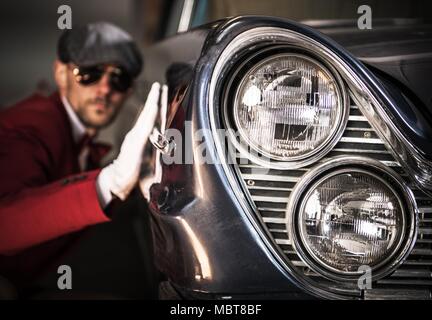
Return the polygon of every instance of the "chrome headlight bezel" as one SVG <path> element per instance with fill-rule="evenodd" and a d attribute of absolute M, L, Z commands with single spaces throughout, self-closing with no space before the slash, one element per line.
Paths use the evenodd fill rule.
<path fill-rule="evenodd" d="M 300 168 L 311 164 L 317 161 L 326 155 L 337 143 L 340 139 L 348 122 L 350 99 L 344 83 L 336 69 L 324 58 L 312 52 L 296 46 L 290 45 L 283 45 L 279 46 L 273 46 L 259 50 L 250 56 L 235 68 L 228 80 L 223 98 L 223 111 L 225 126 L 230 129 L 227 131 L 230 141 L 241 154 L 252 162 L 266 167 L 285 170 Z M 241 80 L 236 84 L 238 80 L 244 78 L 245 74 L 253 68 L 269 59 L 274 58 L 278 56 L 295 56 L 312 62 L 324 70 L 334 79 L 336 89 L 338 93 L 338 112 L 336 124 L 326 139 L 315 149 L 302 156 L 294 157 L 288 160 L 281 157 L 273 156 L 269 154 L 250 143 L 249 139 L 243 134 L 236 118 L 235 108 L 238 101 L 238 91 L 241 84 Z M 233 110 L 229 110 L 229 106 L 233 106 Z M 238 136 L 236 132 L 240 133 Z"/>
<path fill-rule="evenodd" d="M 304 200 L 313 189 L 324 180 L 341 172 L 353 172 L 357 171 L 366 173 L 378 178 L 382 181 L 396 194 L 404 216 L 404 223 L 397 244 L 388 255 L 377 264 L 371 267 L 373 281 L 384 277 L 394 271 L 405 259 L 414 245 L 417 232 L 416 202 L 412 193 L 403 180 L 394 172 L 389 168 L 378 161 L 364 157 L 343 156 L 336 157 L 313 168 L 304 175 L 301 181 L 296 185 L 291 194 L 287 209 L 286 223 L 289 236 L 294 246 L 300 257 L 306 265 L 319 274 L 330 280 L 341 282 L 348 281 L 357 281 L 362 272 L 342 272 L 325 265 L 318 260 L 307 246 L 303 240 L 299 224 L 299 215 L 304 205 Z"/>

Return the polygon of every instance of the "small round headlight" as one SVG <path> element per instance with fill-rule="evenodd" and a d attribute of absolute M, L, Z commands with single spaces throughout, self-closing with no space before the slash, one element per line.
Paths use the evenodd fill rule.
<path fill-rule="evenodd" d="M 349 171 L 339 171 L 326 176 L 313 185 L 305 197 L 299 210 L 298 221 L 301 239 L 309 253 L 324 266 L 335 272 L 356 273 L 361 265 L 376 266 L 388 259 L 398 246 L 405 227 L 405 222 L 403 208 L 395 191 L 378 176 L 361 170 L 350 169 Z"/>
<path fill-rule="evenodd" d="M 362 266 L 370 267 L 373 272 L 373 278 L 377 279 L 392 271 L 407 255 L 414 241 L 416 230 L 415 204 L 412 193 L 394 172 L 377 161 L 366 158 L 345 156 L 334 158 L 317 166 L 304 175 L 291 194 L 287 212 L 287 225 L 293 244 L 303 261 L 312 269 L 322 275 L 334 280 L 353 280 L 365 271 Z"/>
<path fill-rule="evenodd" d="M 346 121 L 346 100 L 343 87 L 340 82 L 329 69 L 317 61 L 304 55 L 292 53 L 284 53 L 271 56 L 259 62 L 244 75 L 236 91 L 234 99 L 234 120 L 241 137 L 247 145 L 270 159 L 288 162 L 300 161 L 322 153 L 323 149 L 329 150 L 333 142 L 336 143 L 335 135 L 344 128 Z"/>

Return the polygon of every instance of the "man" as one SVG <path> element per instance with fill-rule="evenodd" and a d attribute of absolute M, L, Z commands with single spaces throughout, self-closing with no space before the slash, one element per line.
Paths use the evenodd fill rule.
<path fill-rule="evenodd" d="M 112 24 L 104 23 L 94 23 L 78 28 L 74 28 L 63 33 L 58 42 L 58 58 L 54 64 L 54 77 L 59 91 L 47 98 L 35 95 L 0 113 L 0 274 L 8 275 L 11 270 L 15 271 L 33 268 L 37 264 L 41 265 L 40 261 L 53 255 L 46 253 L 46 246 L 39 250 L 39 245 L 98 223 L 111 221 L 106 209 L 115 197 L 124 201 L 137 183 L 144 148 L 153 127 L 158 108 L 160 84 L 153 84 L 146 103 L 134 126 L 126 136 L 117 159 L 101 170 L 96 169 L 102 156 L 107 152 L 107 148 L 91 142 L 99 130 L 112 122 L 126 99 L 131 93 L 134 80 L 140 73 L 142 66 L 141 56 L 135 44 L 127 33 Z M 167 87 L 162 87 L 162 101 L 166 103 Z M 21 265 L 30 258 L 32 266 Z M 51 251 L 59 250 L 57 243 Z"/>

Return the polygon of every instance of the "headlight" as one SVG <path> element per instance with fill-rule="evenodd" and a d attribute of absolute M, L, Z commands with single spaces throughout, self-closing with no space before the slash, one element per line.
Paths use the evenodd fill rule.
<path fill-rule="evenodd" d="M 325 276 L 334 279 L 344 279 L 362 274 L 361 266 L 366 265 L 372 269 L 377 277 L 382 273 L 398 263 L 404 255 L 411 242 L 415 227 L 414 211 L 410 205 L 411 200 L 402 185 L 388 168 L 382 166 L 379 162 L 357 158 L 343 157 L 318 166 L 303 177 L 304 182 L 299 184 L 293 192 L 288 213 L 294 212 L 288 226 L 291 231 L 291 236 L 300 255 L 311 268 Z"/>
<path fill-rule="evenodd" d="M 304 160 L 313 157 L 313 161 L 317 160 L 319 152 L 322 156 L 337 142 L 336 135 L 345 128 L 347 111 L 344 89 L 340 82 L 329 69 L 317 61 L 302 54 L 283 53 L 268 57 L 258 63 L 245 73 L 240 82 L 234 96 L 234 120 L 241 137 L 245 143 L 260 154 L 277 161 L 290 162 L 303 161 L 302 165 L 306 164 Z"/>
<path fill-rule="evenodd" d="M 339 171 L 326 176 L 313 185 L 305 198 L 299 211 L 298 220 L 301 240 L 310 254 L 321 264 L 335 272 L 356 273 L 361 265 L 376 266 L 387 259 L 399 244 L 405 227 L 403 208 L 395 191 L 379 177 L 365 171 L 352 169 Z"/>

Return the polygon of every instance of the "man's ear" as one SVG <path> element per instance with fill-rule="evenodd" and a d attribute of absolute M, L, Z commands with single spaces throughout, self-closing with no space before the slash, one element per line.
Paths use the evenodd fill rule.
<path fill-rule="evenodd" d="M 65 91 L 67 87 L 68 80 L 67 79 L 67 64 L 63 63 L 59 60 L 55 60 L 53 65 L 55 81 L 60 91 Z"/>

